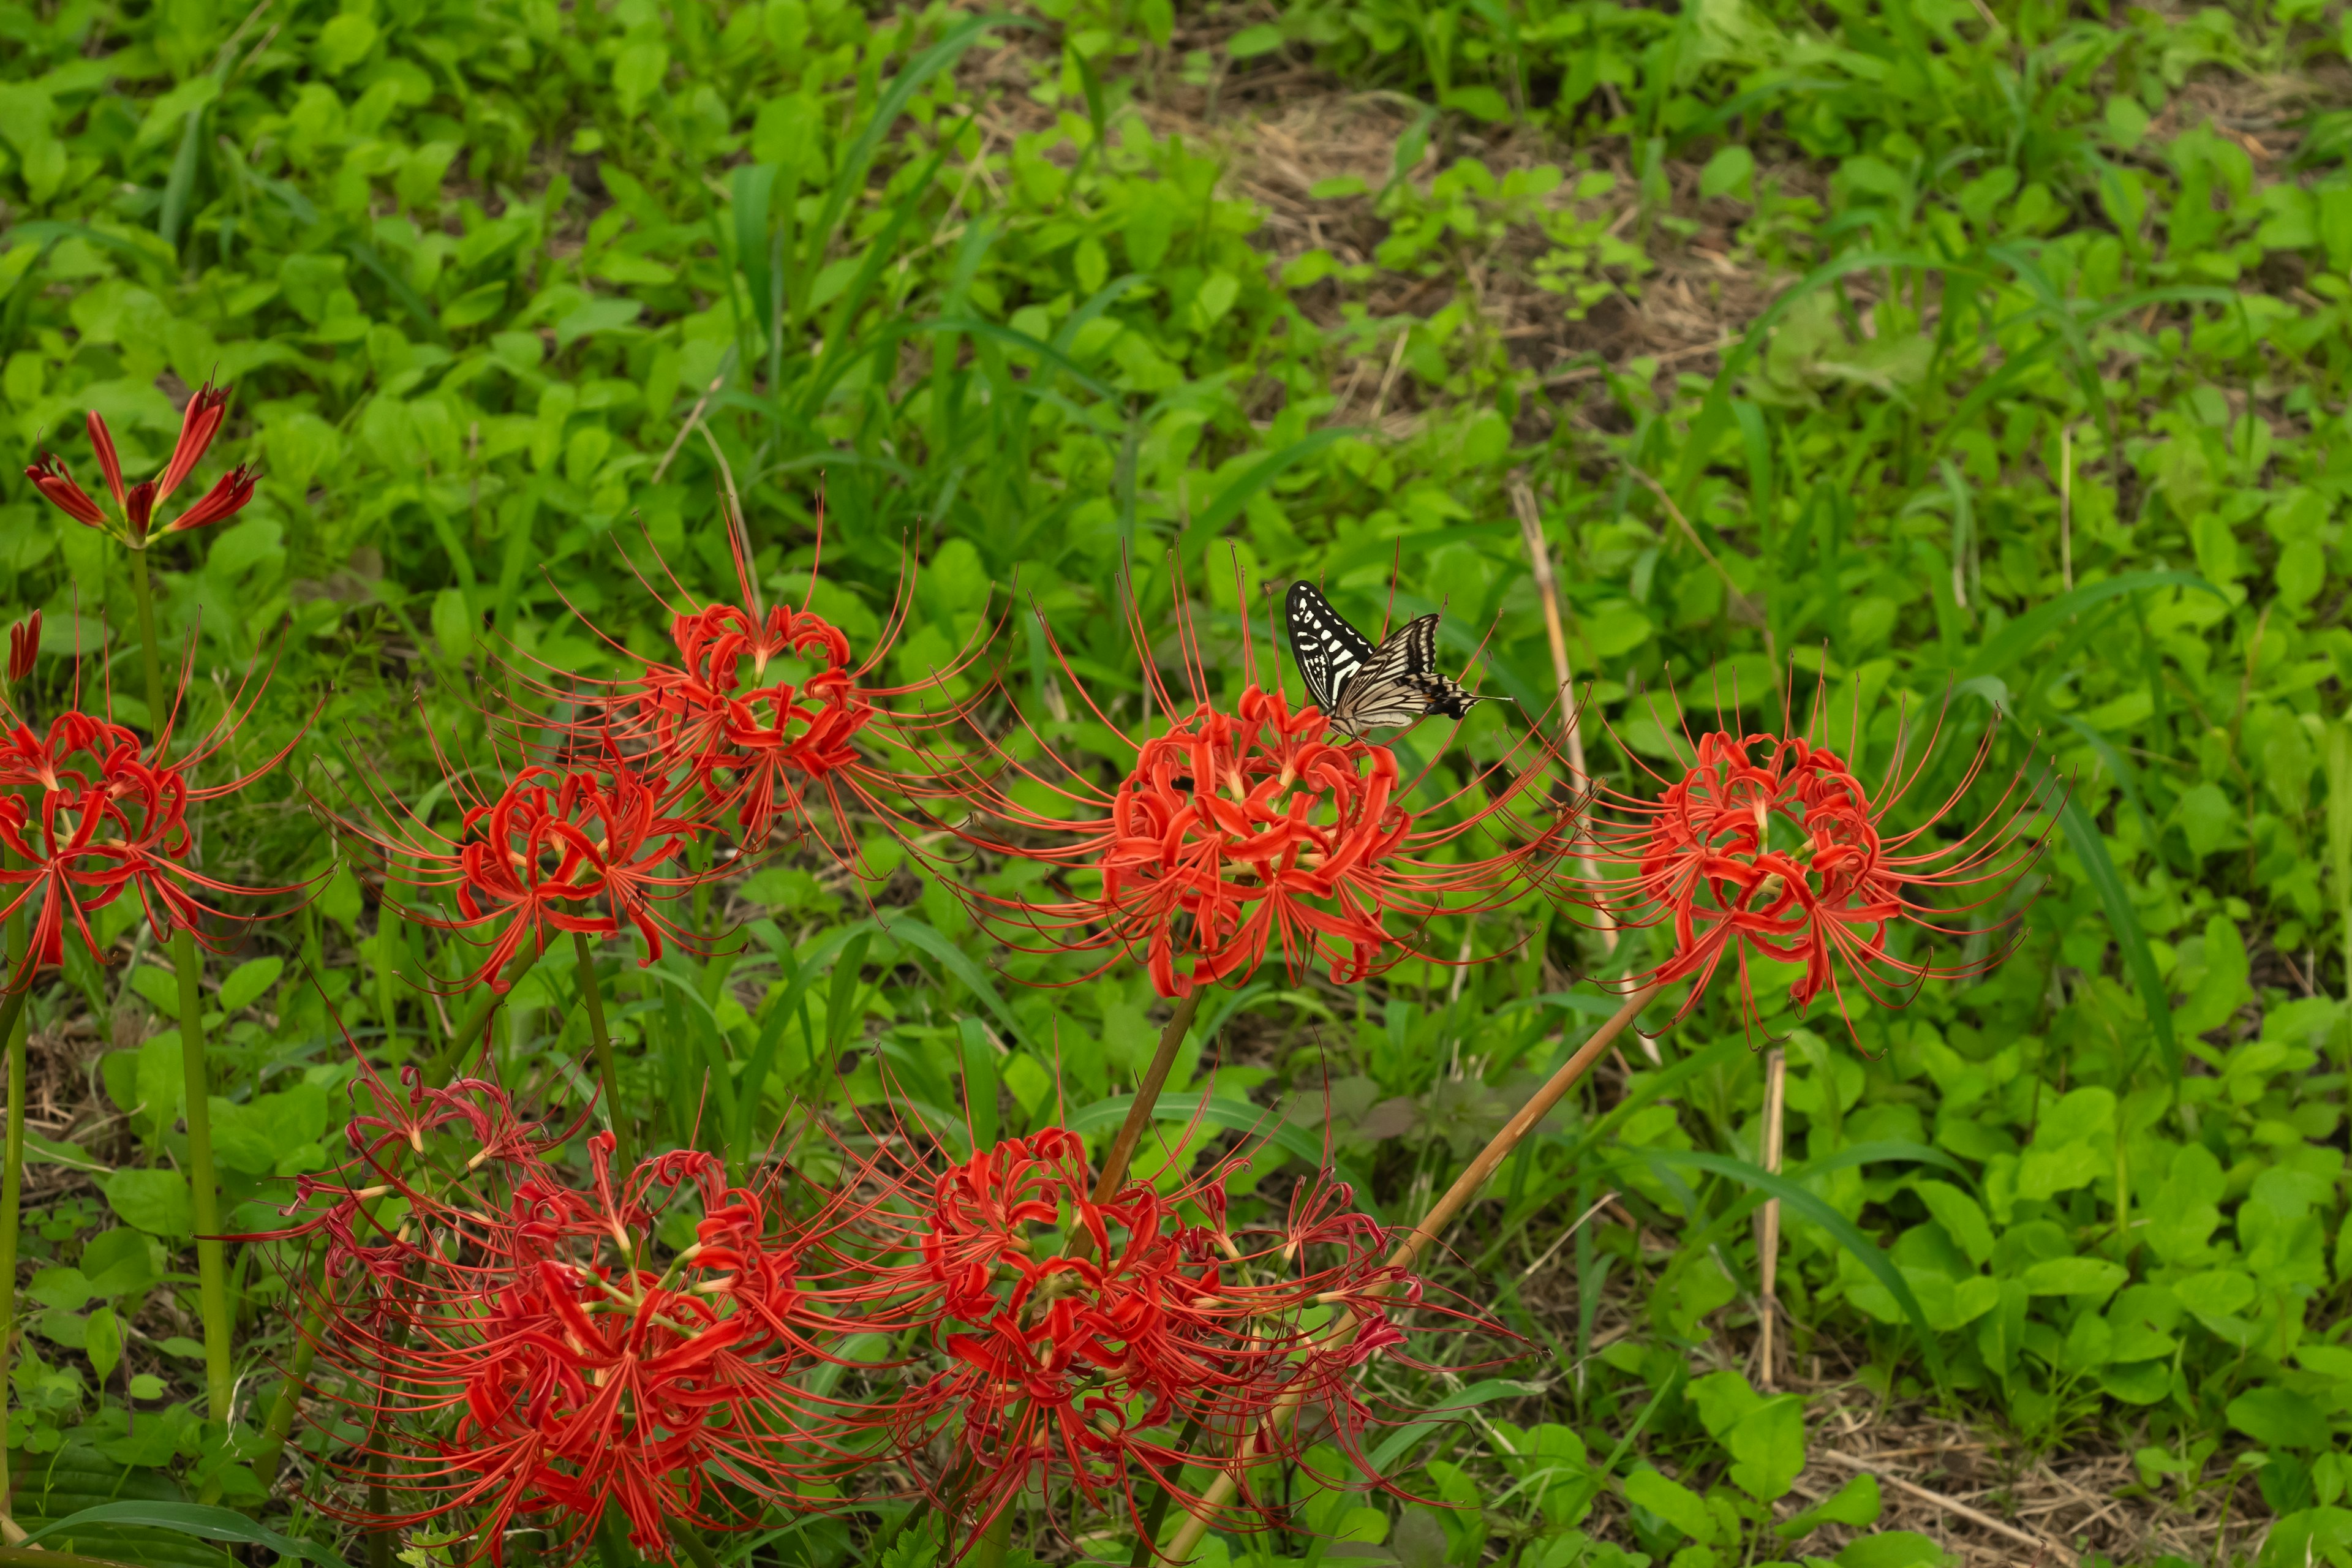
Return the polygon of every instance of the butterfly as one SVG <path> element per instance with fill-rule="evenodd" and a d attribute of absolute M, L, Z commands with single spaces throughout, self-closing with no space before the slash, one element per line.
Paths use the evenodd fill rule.
<path fill-rule="evenodd" d="M 1360 741 L 1369 729 L 1409 726 L 1433 713 L 1459 719 L 1477 701 L 1499 700 L 1475 694 L 1436 669 L 1438 615 L 1423 616 L 1397 629 L 1377 647 L 1340 616 L 1313 584 L 1297 581 L 1287 593 L 1286 607 L 1289 640 L 1311 697 L 1332 728 Z"/>

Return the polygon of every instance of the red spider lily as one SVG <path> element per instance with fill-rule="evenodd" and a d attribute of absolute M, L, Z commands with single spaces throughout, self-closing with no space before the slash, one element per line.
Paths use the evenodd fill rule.
<path fill-rule="evenodd" d="M 1136 744 L 1124 780 L 1108 793 L 1040 740 L 1042 763 L 995 753 L 1009 764 L 992 781 L 967 777 L 963 798 L 1003 826 L 960 830 L 982 850 L 1042 862 L 1083 879 L 1076 895 L 1048 901 L 983 892 L 940 874 L 1009 944 L 1024 947 L 1024 931 L 1046 940 L 1026 950 L 1141 953 L 1160 996 L 1187 997 L 1199 986 L 1244 979 L 1277 950 L 1293 978 L 1318 962 L 1342 985 L 1363 980 L 1417 952 L 1418 932 L 1435 918 L 1482 915 L 1517 900 L 1566 843 L 1562 828 L 1517 833 L 1512 814 L 1545 784 L 1540 740 L 1522 741 L 1454 792 L 1416 811 L 1403 805 L 1426 778 L 1403 779 L 1394 752 L 1360 740 L 1328 741 L 1324 716 L 1258 684 L 1246 625 L 1241 651 L 1244 688 L 1230 712 L 1214 703 L 1179 584 L 1177 626 L 1192 700 L 1180 703 L 1159 676 L 1131 604 L 1129 625 L 1166 731 Z M 1118 733 L 1055 646 L 1064 674 L 1106 731 Z M 1468 852 L 1474 837 L 1503 826 L 1512 843 L 1485 857 Z M 1069 817 L 1027 804 L 1038 785 L 1070 804 Z"/>
<path fill-rule="evenodd" d="M 40 637 L 41 613 L 36 609 L 26 619 L 10 627 L 7 679 L 12 683 L 23 680 L 31 673 L 37 654 Z"/>
<path fill-rule="evenodd" d="M 223 723 L 176 763 L 161 761 L 171 752 L 176 707 L 152 744 L 112 720 L 69 709 L 38 731 L 0 693 L 0 920 L 32 910 L 30 942 L 4 989 L 21 991 L 43 970 L 61 965 L 69 933 L 99 962 L 107 962 L 87 917 L 128 892 L 136 897 L 159 936 L 185 929 L 198 943 L 218 950 L 206 921 L 253 920 L 218 907 L 222 898 L 266 898 L 296 891 L 294 887 L 247 888 L 208 875 L 194 866 L 194 842 L 186 818 L 189 806 L 238 794 L 285 758 L 300 734 L 254 770 L 225 783 L 199 787 L 190 781 L 201 763 L 227 741 L 250 710 L 232 701 Z M 184 663 L 179 689 L 184 695 L 190 668 Z"/>
<path fill-rule="evenodd" d="M 702 939 L 673 920 L 664 907 L 713 875 L 686 866 L 687 848 L 709 831 L 708 819 L 675 814 L 664 805 L 666 791 L 618 757 L 607 756 L 602 768 L 524 766 L 491 797 L 472 796 L 466 772 L 447 770 L 450 791 L 467 805 L 455 837 L 444 835 L 396 801 L 387 808 L 401 826 L 388 834 L 349 821 L 340 824 L 348 837 L 359 840 L 386 898 L 394 886 L 433 907 L 400 906 L 404 917 L 443 931 L 488 933 L 481 959 L 458 988 L 482 984 L 504 991 L 508 963 L 527 944 L 535 957 L 553 933 L 574 932 L 602 939 L 633 928 L 644 942 L 643 966 L 656 963 L 670 942 L 700 952 Z"/>
<path fill-rule="evenodd" d="M 117 515 L 111 517 L 67 472 L 61 460 L 47 451 L 25 473 L 47 499 L 78 521 L 110 532 L 131 548 L 142 548 L 151 531 L 154 512 L 191 474 L 214 440 L 224 419 L 229 393 L 207 383 L 192 396 L 184 411 L 183 427 L 163 474 L 126 489 L 113 441 L 104 419 L 93 410 L 87 416 L 87 426 L 99 464 L 112 495 Z M 222 477 L 210 490 L 156 531 L 169 533 L 202 527 L 223 520 L 242 509 L 255 493 L 256 471 L 242 463 Z"/>
<path fill-rule="evenodd" d="M 838 1205 L 787 1225 L 769 1194 L 727 1184 L 719 1161 L 691 1149 L 651 1158 L 615 1182 L 609 1133 L 587 1140 L 591 1176 L 584 1190 L 559 1157 L 569 1132 L 520 1120 L 502 1092 L 478 1080 L 396 1093 L 362 1063 L 360 1094 L 377 1102 L 347 1130 L 353 1156 L 334 1174 L 303 1178 L 290 1226 L 247 1240 L 324 1237 L 323 1267 L 302 1283 L 321 1385 L 370 1436 L 338 1464 L 399 1500 L 396 1509 L 347 1515 L 382 1529 L 466 1517 L 479 1554 L 502 1563 L 510 1531 L 543 1530 L 547 1562 L 577 1561 L 609 1506 L 619 1510 L 639 1551 L 667 1561 L 673 1531 L 750 1527 L 767 1507 L 814 1507 L 814 1493 L 859 1458 L 856 1429 L 796 1384 L 837 1332 L 822 1280 L 807 1281 L 802 1262 L 845 1216 Z M 668 1206 L 689 1194 L 699 1202 L 695 1242 L 667 1257 L 654 1237 Z"/>
<path fill-rule="evenodd" d="M 1906 930 L 1927 938 L 1982 938 L 2014 929 L 2021 910 L 2011 909 L 1978 930 L 1973 917 L 2001 903 L 2039 857 L 2043 842 L 2022 838 L 2022 820 L 2039 803 L 2037 781 L 2021 766 L 1991 805 L 1958 832 L 1937 837 L 1984 772 L 1997 731 L 1989 729 L 1951 791 L 1917 826 L 1898 834 L 1887 826 L 1933 761 L 1935 735 L 1913 755 L 1902 731 L 1876 790 L 1867 787 L 1842 754 L 1804 736 L 1708 732 L 1693 744 L 1696 762 L 1647 801 L 1601 786 L 1591 834 L 1597 859 L 1632 873 L 1583 889 L 1622 925 L 1669 924 L 1674 952 L 1627 987 L 1693 979 L 1678 1017 L 1690 1012 L 1727 958 L 1737 966 L 1743 1012 L 1756 1016 L 1752 960 L 1799 964 L 1788 995 L 1801 1011 L 1826 992 L 1852 1029 L 1851 988 L 1881 1005 L 1902 1006 L 1925 981 L 1973 978 L 2006 956 L 2000 943 L 1948 964 L 1906 956 Z"/>
<path fill-rule="evenodd" d="M 1304 1405 L 1317 1411 L 1328 1439 L 1360 1459 L 1360 1434 L 1375 1417 L 1349 1374 L 1369 1354 L 1402 1344 L 1394 1314 L 1422 1305 L 1420 1281 L 1382 1261 L 1383 1228 L 1352 1209 L 1350 1189 L 1322 1177 L 1299 1186 L 1285 1218 L 1259 1231 L 1227 1225 L 1223 1186 L 1237 1167 L 1226 1163 L 1168 1197 L 1138 1181 L 1097 1205 L 1081 1139 L 1055 1126 L 981 1152 L 937 1176 L 931 1201 L 903 1242 L 919 1261 L 877 1279 L 880 1291 L 903 1293 L 932 1340 L 931 1375 L 874 1414 L 970 1540 L 1023 1494 L 1122 1510 L 1139 1529 L 1151 1486 L 1173 1489 L 1187 1465 L 1225 1466 L 1244 1444 L 1270 1459 L 1297 1455 L 1276 1412 Z M 1351 1320 L 1363 1327 L 1352 1342 L 1329 1326 Z M 1055 1250 L 1057 1235 L 1086 1238 L 1091 1247 Z M 1248 1529 L 1255 1517 L 1246 1510 L 1222 1522 Z"/>
<path fill-rule="evenodd" d="M 740 602 L 716 605 L 696 599 L 672 612 L 670 634 L 677 662 L 641 658 L 607 637 L 608 646 L 640 668 L 636 675 L 594 685 L 594 712 L 563 728 L 568 747 L 625 753 L 700 797 L 696 815 L 731 817 L 746 849 L 807 832 L 845 864 L 857 858 L 852 811 L 869 813 L 893 831 L 903 826 L 892 800 L 925 789 L 925 781 L 893 771 L 877 756 L 960 717 L 961 709 L 928 712 L 897 700 L 945 687 L 967 665 L 983 639 L 975 637 L 961 657 L 914 686 L 867 685 L 905 626 L 909 584 L 903 583 L 880 635 L 859 659 L 846 634 L 808 606 L 762 605 L 744 530 L 730 507 L 729 534 Z M 820 496 L 816 523 L 818 555 L 808 569 L 813 597 L 822 560 L 824 513 Z M 579 695 L 546 686 L 541 694 L 559 702 L 577 702 Z"/>

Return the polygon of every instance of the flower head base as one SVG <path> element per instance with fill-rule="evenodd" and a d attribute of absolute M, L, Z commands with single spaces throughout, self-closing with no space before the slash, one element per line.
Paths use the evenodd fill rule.
<path fill-rule="evenodd" d="M 1505 826 L 1544 774 L 1517 744 L 1452 794 L 1414 813 L 1402 805 L 1424 781 L 1403 778 L 1392 750 L 1360 740 L 1329 741 L 1324 715 L 1257 684 L 1244 637 L 1244 687 L 1229 710 L 1213 702 L 1180 598 L 1180 630 L 1193 700 L 1181 704 L 1159 679 L 1139 626 L 1133 629 L 1166 730 L 1136 744 L 1124 779 L 1108 794 L 1050 751 L 1034 762 L 1001 752 L 1003 773 L 967 789 L 965 798 L 1003 826 L 963 828 L 961 837 L 984 851 L 1046 863 L 1079 881 L 1076 896 L 1051 902 L 960 888 L 967 903 L 1010 944 L 1053 951 L 1131 952 L 1142 957 L 1161 996 L 1188 997 L 1198 986 L 1243 981 L 1277 951 L 1293 977 L 1319 963 L 1338 984 L 1356 984 L 1415 953 L 1419 933 L 1434 919 L 1486 914 L 1519 898 L 1566 842 L 1560 829 L 1507 833 L 1505 847 L 1482 856 L 1467 851 L 1473 836 Z M 1067 817 L 1037 808 L 1038 784 L 1071 803 Z M 1065 659 L 1062 669 L 1083 696 L 1084 688 Z"/>
<path fill-rule="evenodd" d="M 1751 960 L 1798 965 L 1788 996 L 1801 1011 L 1826 993 L 1852 1027 L 1854 992 L 1881 1005 L 1902 1006 L 1926 980 L 1968 978 L 1991 968 L 2006 952 L 1980 943 L 1978 954 L 1947 965 L 1908 956 L 1906 930 L 1932 937 L 1984 938 L 2013 927 L 2021 910 L 2012 907 L 1975 930 L 1957 924 L 2003 902 L 2042 847 L 2019 839 L 2021 819 L 2040 795 L 2022 768 L 1979 823 L 1951 837 L 1927 837 L 1955 814 L 1984 768 L 1995 733 L 1989 730 L 1957 785 L 1919 826 L 1896 834 L 1886 825 L 1931 760 L 1934 737 L 1912 758 L 1901 737 L 1878 790 L 1867 788 L 1841 753 L 1805 738 L 1710 731 L 1695 743 L 1696 763 L 1649 802 L 1602 790 L 1603 810 L 1591 824 L 1597 858 L 1633 874 L 1591 889 L 1622 925 L 1668 924 L 1675 951 L 1633 984 L 1693 979 L 1686 1015 L 1728 958 L 1738 970 L 1743 1011 L 1756 1014 Z"/>
<path fill-rule="evenodd" d="M 567 1132 L 520 1120 L 501 1091 L 479 1080 L 397 1093 L 370 1071 L 359 1089 L 379 1103 L 351 1126 L 352 1159 L 332 1175 L 303 1178 L 293 1225 L 261 1240 L 317 1233 L 328 1243 L 319 1282 L 303 1284 L 321 1324 L 315 1347 L 352 1421 L 371 1435 L 341 1465 L 386 1487 L 396 1508 L 360 1519 L 380 1526 L 413 1526 L 463 1513 L 480 1554 L 502 1562 L 510 1531 L 542 1531 L 547 1562 L 577 1561 L 608 1505 L 618 1507 L 640 1552 L 667 1561 L 673 1529 L 737 1529 L 755 1522 L 763 1505 L 806 1506 L 803 1492 L 841 1469 L 841 1422 L 795 1381 L 820 1354 L 812 1341 L 827 1324 L 800 1277 L 810 1226 L 785 1227 L 768 1194 L 729 1185 L 717 1158 L 681 1150 L 614 1173 L 609 1133 L 592 1137 L 584 1188 L 559 1159 Z M 667 1206 L 688 1195 L 699 1207 L 695 1243 L 665 1257 L 652 1237 Z"/>
<path fill-rule="evenodd" d="M 126 489 L 111 434 L 102 417 L 93 410 L 87 416 L 87 428 L 115 506 L 111 515 L 74 481 L 56 455 L 45 452 L 25 473 L 47 498 L 79 522 L 105 531 L 131 548 L 144 548 L 151 532 L 179 532 L 215 523 L 241 510 L 253 496 L 257 476 L 250 465 L 239 465 L 222 477 L 204 496 L 157 529 L 153 515 L 189 476 L 211 445 L 225 417 L 228 391 L 207 383 L 193 395 L 184 411 L 183 427 L 163 475 Z"/>
<path fill-rule="evenodd" d="M 1296 1453 L 1277 1406 L 1310 1405 L 1350 1453 L 1371 1414 L 1347 1374 L 1370 1350 L 1401 1342 L 1391 1315 L 1420 1303 L 1419 1281 L 1381 1261 L 1384 1231 L 1353 1209 L 1349 1189 L 1322 1179 L 1301 1185 L 1288 1215 L 1260 1231 L 1227 1226 L 1223 1185 L 1237 1167 L 1228 1163 L 1167 1196 L 1139 1181 L 1097 1204 L 1081 1140 L 1052 1127 L 982 1151 L 942 1173 L 909 1238 L 919 1258 L 901 1280 L 931 1339 L 930 1376 L 878 1415 L 937 1499 L 969 1516 L 953 1537 L 974 1536 L 1022 1493 L 1123 1510 L 1134 1523 L 1152 1484 L 1175 1489 L 1186 1465 L 1231 1465 L 1237 1450 L 1277 1459 Z M 1368 1328 L 1353 1343 L 1328 1326 L 1351 1318 Z M 1255 1515 L 1243 1510 L 1221 1523 L 1247 1529 Z"/>

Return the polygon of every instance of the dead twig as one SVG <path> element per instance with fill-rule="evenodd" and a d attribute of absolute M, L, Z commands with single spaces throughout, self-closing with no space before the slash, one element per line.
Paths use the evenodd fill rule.
<path fill-rule="evenodd" d="M 1882 1485 L 1889 1486 L 2018 1543 L 2034 1549 L 2038 1555 L 2046 1555 L 2064 1568 L 2077 1568 L 2078 1559 L 2074 1552 L 2042 1536 L 2017 1528 L 1949 1497 L 1897 1477 L 1879 1472 L 1874 1460 L 1854 1457 L 1834 1450 L 1824 1450 L 1822 1457 L 1859 1472 L 1872 1473 Z"/>

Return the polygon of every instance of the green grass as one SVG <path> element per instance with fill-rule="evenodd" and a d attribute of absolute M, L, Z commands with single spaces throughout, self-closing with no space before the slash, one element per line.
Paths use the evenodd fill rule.
<path fill-rule="evenodd" d="M 261 497 L 233 526 L 159 549 L 167 633 L 197 639 L 200 704 L 258 658 L 277 672 L 239 752 L 258 759 L 326 702 L 279 784 L 210 810 L 208 864 L 246 881 L 322 878 L 312 909 L 213 967 L 231 1196 L 278 1202 L 273 1153 L 338 1136 L 339 1023 L 393 1060 L 436 1026 L 394 971 L 457 972 L 423 931 L 385 931 L 298 794 L 334 796 L 361 758 L 415 799 L 437 780 L 426 732 L 481 747 L 483 649 L 596 673 L 665 614 L 627 565 L 730 583 L 710 447 L 678 442 L 691 408 L 726 452 L 771 595 L 806 584 L 819 488 L 828 525 L 815 606 L 874 636 L 912 541 L 924 568 L 884 675 L 917 679 L 1016 594 L 1038 605 L 1097 696 L 1140 689 L 1113 582 L 1164 608 L 1174 570 L 1207 616 L 1213 650 L 1234 641 L 1233 562 L 1255 583 L 1318 576 L 1360 616 L 1443 605 L 1481 679 L 1540 711 L 1554 677 L 1511 500 L 1530 486 L 1563 582 L 1595 771 L 1622 783 L 1664 753 L 1656 715 L 1677 699 L 1692 725 L 1776 719 L 1776 668 L 1860 702 L 1860 753 L 1888 757 L 1898 720 L 1945 703 L 1945 780 L 1997 710 L 1996 773 L 2040 748 L 2074 782 L 2015 956 L 1969 986 L 1864 1018 L 1857 1049 L 1833 1018 L 1767 1017 L 1790 1038 L 1793 1200 L 1780 1287 L 1801 1364 L 1869 1394 L 1811 1393 L 1895 1426 L 1947 1407 L 2013 1464 L 2127 1455 L 2127 1520 L 2092 1531 L 2117 1561 L 2352 1562 L 2352 1236 L 2345 1214 L 2352 651 L 2342 519 L 2352 489 L 2352 17 L 2307 1 L 2162 11 L 1715 0 L 1677 14 L 1609 0 L 1300 1 L 1174 15 L 1163 0 L 874 15 L 821 0 L 0 7 L 0 408 L 91 474 L 79 421 L 99 409 L 152 468 L 178 427 L 172 393 L 213 373 L 238 396 L 223 449 L 259 456 Z M 1317 1531 L 1386 1538 L 1403 1562 L 1932 1561 L 1898 1535 L 1840 1548 L 1878 1511 L 1850 1489 L 1808 1525 L 1768 1529 L 1809 1439 L 1801 1405 L 1760 1401 L 1735 1373 L 1752 1332 L 1760 1075 L 1739 1019 L 1714 1001 L 1507 1167 L 1442 1274 L 1524 1335 L 1527 1354 L 1460 1387 L 1398 1385 L 1409 1400 L 1478 1410 L 1386 1457 L 1423 1502 L 1300 1491 L 1296 1532 L 1234 1544 L 1233 1561 L 1318 1561 Z M 992 948 L 937 887 L 912 895 L 937 943 L 862 925 L 815 862 L 738 885 L 732 968 L 614 976 L 629 1112 L 649 1142 L 709 1134 L 690 1111 L 707 1066 L 746 1090 L 730 1152 L 756 1148 L 823 1047 L 877 1044 L 840 1089 L 879 1095 L 879 1058 L 936 1105 L 1002 1041 L 1007 1123 L 1118 1093 L 1150 1052 L 1150 987 L 1127 970 L 1064 992 L 1066 966 Z M 12 1444 L 20 1470 L 259 1505 L 260 1486 L 184 1404 L 201 1385 L 182 1222 L 141 1205 L 179 1154 L 175 992 L 129 910 L 104 932 L 131 962 L 75 970 L 35 997 L 60 1114 L 35 1130 L 78 1140 L 111 1176 L 39 1166 Z M 1366 994 L 1272 973 L 1224 1037 L 1241 1062 L 1215 1080 L 1263 1105 L 1302 1094 L 1318 1121 L 1328 1066 L 1340 1150 L 1392 1219 L 1438 1190 L 1590 1018 L 1599 937 L 1532 901 L 1468 932 L 1485 967 L 1407 964 Z M 1282 244 L 1234 175 L 1252 133 L 1302 96 L 1377 91 L 1396 110 L 1391 173 L 1324 182 L 1298 210 L 1370 247 Z M 60 700 L 76 646 L 129 624 L 130 585 L 108 547 L 0 479 L 0 604 L 47 612 L 36 705 Z M 521 986 L 509 1049 L 524 1064 L 577 1057 L 568 952 Z M 267 1259 L 248 1257 L 239 1373 L 272 1384 L 285 1333 Z M 145 1334 L 102 1393 L 85 1351 L 109 1305 Z M 1051 708 L 1044 638 L 1008 636 L 1012 694 Z M 854 1560 L 842 1531 L 803 1531 L 751 1559 Z M 1507 744 L 1491 710 L 1468 727 L 1467 754 Z"/>

